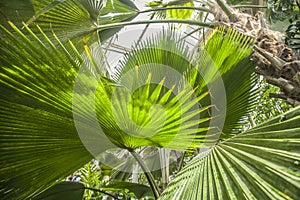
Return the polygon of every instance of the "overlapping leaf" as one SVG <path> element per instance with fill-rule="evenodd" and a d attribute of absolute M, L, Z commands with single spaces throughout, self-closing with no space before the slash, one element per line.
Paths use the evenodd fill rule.
<path fill-rule="evenodd" d="M 79 66 L 82 61 L 71 57 L 69 53 L 63 47 L 55 48 L 52 42 L 44 38 L 48 43 L 42 43 L 28 28 L 27 33 L 33 36 L 29 39 L 12 24 L 11 25 L 14 30 L 15 35 L 8 31 L 1 25 L 1 34 L 6 36 L 0 39 L 0 61 L 1 65 L 0 74 L 0 95 L 1 99 L 0 104 L 0 122 L 1 132 L 0 137 L 1 143 L 0 147 L 1 183 L 0 196 L 4 199 L 23 199 L 28 198 L 37 194 L 53 184 L 57 180 L 72 173 L 92 158 L 90 154 L 86 151 L 79 138 L 73 121 L 72 104 L 72 94 L 73 86 Z"/>
<path fill-rule="evenodd" d="M 151 71 L 153 77 L 159 80 L 166 76 L 165 85 L 170 88 L 174 83 L 184 88 L 186 85 L 195 88 L 195 95 L 201 95 L 206 92 L 211 92 L 199 104 L 204 107 L 213 104 L 215 110 L 215 116 L 226 116 L 224 128 L 222 125 L 222 117 L 217 117 L 214 121 L 214 125 L 220 125 L 219 129 L 224 133 L 220 137 L 227 137 L 235 131 L 242 123 L 244 118 L 255 104 L 256 97 L 253 88 L 255 83 L 256 77 L 254 73 L 254 66 L 250 59 L 252 41 L 236 31 L 221 27 L 213 31 L 203 50 L 199 50 L 197 55 L 191 55 L 187 46 L 183 41 L 179 42 L 179 37 L 174 34 L 162 33 L 150 38 L 136 48 L 132 53 L 128 54 L 114 75 L 117 82 L 120 77 L 125 81 L 124 74 L 132 73 L 134 77 L 136 65 L 143 67 L 139 67 L 139 73 L 140 79 L 146 80 L 149 72 Z M 207 128 L 209 123 L 205 123 L 198 126 Z M 225 85 L 221 88 L 220 83 Z M 187 82 L 181 81 L 180 83 L 180 78 Z M 202 114 L 203 117 L 210 117 Z M 177 78 L 178 75 L 183 77 Z M 176 75 L 175 71 L 179 74 Z"/>
<path fill-rule="evenodd" d="M 145 146 L 167 147 L 174 149 L 184 149 L 190 146 L 193 141 L 196 137 L 195 134 L 208 130 L 208 128 L 193 128 L 203 121 L 208 121 L 210 118 L 198 119 L 192 119 L 201 112 L 208 108 L 200 109 L 191 109 L 200 101 L 203 96 L 197 98 L 191 99 L 193 91 L 184 90 L 175 97 L 171 99 L 172 89 L 166 91 L 166 93 L 162 93 L 163 81 L 151 91 L 150 88 L 151 84 L 147 83 L 132 93 L 128 89 L 123 86 L 114 89 L 114 95 L 110 95 L 104 90 L 105 86 L 101 83 L 96 94 L 96 109 L 99 122 L 102 128 L 111 141 L 120 147 L 128 149 L 134 149 L 138 147 Z"/>
<path fill-rule="evenodd" d="M 251 199 L 297 199 L 300 194 L 300 175 L 299 166 L 300 154 L 299 150 L 300 138 L 300 106 L 282 115 L 275 118 L 254 128 L 229 139 L 216 145 L 207 151 L 194 158 L 172 181 L 162 195 L 160 199 Z"/>
<path fill-rule="evenodd" d="M 188 101 L 193 92 L 192 88 L 184 91 L 177 98 L 169 99 L 172 90 L 161 94 L 162 84 L 156 84 L 154 88 L 148 82 L 133 95 L 132 104 L 127 104 L 126 97 L 131 94 L 115 83 L 104 78 L 99 80 L 95 79 L 101 72 L 96 64 L 101 64 L 94 59 L 88 47 L 85 47 L 89 62 L 77 53 L 71 42 L 69 49 L 74 49 L 71 53 L 58 40 L 54 41 L 60 46 L 55 46 L 39 27 L 40 34 L 47 43 L 42 42 L 24 23 L 25 30 L 28 37 L 10 22 L 9 23 L 14 30 L 15 36 L 1 25 L 1 33 L 6 36 L 0 39 L 1 45 L 1 109 L 1 154 L 1 195 L 5 198 L 28 198 L 37 194 L 52 185 L 54 181 L 71 173 L 81 166 L 91 158 L 90 154 L 86 151 L 78 137 L 74 122 L 73 115 L 90 132 L 94 131 L 90 124 L 92 120 L 90 102 L 93 89 L 98 80 L 98 101 L 96 105 L 99 122 L 109 138 L 121 147 L 130 148 L 147 145 L 154 146 L 164 146 L 174 139 L 174 134 L 180 130 L 179 122 L 187 122 L 184 131 L 171 147 L 186 148 L 188 143 L 180 139 L 194 139 L 194 133 L 201 130 L 196 127 L 192 131 L 188 129 L 202 121 L 197 120 L 189 121 L 193 116 L 199 114 L 198 110 L 191 113 L 187 112 L 197 103 L 201 96 L 197 97 L 192 101 Z M 125 95 L 120 98 L 116 98 L 114 103 L 127 111 L 134 108 L 135 117 L 142 113 L 146 120 L 135 121 L 139 125 L 148 124 L 150 119 L 147 113 L 150 108 L 147 103 L 163 104 L 166 108 L 166 115 L 168 120 L 161 132 L 153 138 L 140 138 L 145 132 L 135 132 L 141 135 L 132 136 L 121 131 L 111 119 L 110 113 L 103 113 L 101 109 L 111 109 L 111 98 L 106 103 L 104 96 L 109 97 L 111 89 L 117 89 L 116 95 Z M 75 80 L 86 87 L 74 94 L 74 88 Z M 161 109 L 154 107 L 153 114 L 160 120 Z M 82 105 L 71 105 L 77 96 Z M 78 76 L 78 68 L 83 65 L 84 74 Z M 139 101 L 146 107 L 145 111 L 136 106 Z M 150 88 L 152 93 L 147 100 L 145 95 L 150 93 Z M 183 105 L 181 109 L 177 104 L 180 100 Z M 186 114 L 182 120 L 180 117 L 182 113 Z M 120 141 L 118 137 L 125 138 Z M 109 132 L 115 127 L 114 132 Z M 53 38 L 57 38 L 54 34 Z"/>
<path fill-rule="evenodd" d="M 66 40 L 66 33 L 69 38 L 84 38 L 87 44 L 92 44 L 98 40 L 98 32 L 96 28 L 98 25 L 116 22 L 125 21 L 134 17 L 137 15 L 137 9 L 132 2 L 124 0 L 105 1 L 91 0 L 66 0 L 64 1 L 46 1 L 48 2 L 33 1 L 33 4 L 36 9 L 36 15 L 27 23 L 37 22 L 41 26 L 43 30 L 49 30 L 50 25 L 61 40 Z M 118 29 L 113 31 L 109 30 L 100 31 L 100 36 L 102 40 L 106 39 L 116 33 Z"/>
<path fill-rule="evenodd" d="M 254 72 L 254 65 L 250 59 L 250 55 L 252 50 L 251 45 L 253 41 L 250 38 L 246 37 L 237 31 L 223 27 L 221 27 L 212 33 L 204 48 L 215 64 L 218 69 L 218 72 L 221 74 L 225 89 L 226 96 L 220 96 L 218 89 L 214 92 L 214 90 L 211 90 L 213 99 L 219 99 L 226 98 L 226 105 L 221 105 L 218 107 L 220 115 L 226 115 L 225 122 L 221 137 L 225 138 L 236 131 L 243 123 L 244 118 L 255 105 L 256 99 L 256 91 L 253 89 L 257 78 Z M 204 71 L 205 75 L 208 72 Z"/>
<path fill-rule="evenodd" d="M 176 149 L 184 149 L 190 146 L 197 146 L 204 136 L 201 132 L 208 130 L 208 126 L 198 126 L 203 122 L 210 120 L 210 116 L 199 118 L 199 114 L 208 109 L 210 104 L 200 105 L 199 101 L 207 94 L 196 79 L 188 79 L 186 73 L 195 67 L 190 62 L 185 46 L 180 43 L 162 38 L 158 38 L 148 47 L 139 49 L 143 54 L 136 60 L 135 54 L 128 63 L 128 67 L 121 68 L 115 82 L 101 76 L 101 63 L 94 58 L 89 48 L 85 46 L 87 60 L 79 55 L 71 42 L 69 47 L 63 46 L 54 34 L 55 45 L 37 25 L 40 38 L 23 24 L 26 35 L 9 22 L 16 35 L 1 26 L 1 35 L 6 36 L 0 38 L 1 66 L 0 76 L 1 80 L 1 121 L 1 163 L 1 195 L 5 198 L 17 198 L 21 199 L 33 196 L 52 185 L 54 181 L 69 174 L 88 161 L 91 157 L 79 140 L 73 119 L 73 115 L 78 116 L 77 120 L 91 132 L 95 131 L 88 124 L 93 120 L 90 112 L 93 104 L 93 92 L 96 92 L 96 109 L 98 120 L 105 133 L 113 143 L 123 148 L 132 149 L 142 146 L 166 147 Z M 178 72 L 178 77 L 167 77 L 169 71 L 162 65 L 166 65 Z M 74 94 L 74 84 L 77 79 L 83 87 L 80 91 Z M 77 107 L 71 106 L 75 95 L 81 104 Z M 149 61 L 159 64 L 153 68 L 145 67 Z M 78 77 L 78 71 L 82 64 L 84 73 Z M 234 65 L 228 64 L 229 68 L 224 71 L 224 76 Z M 246 52 L 240 59 L 247 57 Z M 66 0 L 62 5 L 68 5 Z M 127 73 L 131 78 L 125 78 Z M 167 50 L 161 47 L 172 48 Z M 244 92 L 249 91 L 247 86 Z M 215 51 L 219 50 L 217 45 Z M 197 142 L 193 144 L 195 138 Z M 246 108 L 247 104 L 242 105 Z"/>

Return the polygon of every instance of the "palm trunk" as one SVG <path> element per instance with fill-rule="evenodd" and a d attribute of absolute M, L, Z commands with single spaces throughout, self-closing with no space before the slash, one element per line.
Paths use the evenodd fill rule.
<path fill-rule="evenodd" d="M 170 150 L 164 149 L 159 149 L 160 162 L 161 166 L 162 180 L 162 184 L 163 190 L 167 187 L 169 180 L 169 166 L 170 154 Z"/>
<path fill-rule="evenodd" d="M 232 26 L 237 28 L 241 32 L 256 39 L 256 46 L 254 50 L 253 59 L 256 65 L 256 70 L 257 74 L 264 76 L 268 83 L 280 88 L 280 94 L 274 94 L 269 97 L 283 99 L 289 104 L 295 107 L 295 106 L 300 105 L 300 62 L 296 59 L 299 57 L 298 53 L 293 52 L 282 40 L 284 37 L 282 33 L 268 29 L 262 14 L 258 15 L 258 19 L 243 13 L 239 13 L 237 10 L 231 11 L 225 1 L 221 0 L 215 0 L 221 8 L 223 13 L 227 15 L 231 22 L 228 26 Z M 252 4 L 264 4 L 264 1 L 260 0 L 253 0 Z M 237 16 L 238 21 L 232 18 L 234 12 Z"/>

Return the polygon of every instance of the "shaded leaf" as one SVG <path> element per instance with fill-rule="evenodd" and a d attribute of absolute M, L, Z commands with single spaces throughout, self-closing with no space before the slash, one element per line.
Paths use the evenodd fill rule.
<path fill-rule="evenodd" d="M 60 199 L 69 200 L 82 200 L 84 192 L 84 185 L 80 183 L 74 182 L 62 182 L 53 186 L 44 192 L 32 199 L 35 200 L 56 200 Z"/>
<path fill-rule="evenodd" d="M 1 1 L 0 4 L 0 11 L 8 18 L 16 24 L 16 26 L 20 27 L 22 26 L 21 21 L 21 20 L 26 21 L 30 19 L 34 14 L 34 9 L 32 5 L 30 0 L 12 0 L 10 1 Z M 0 23 L 8 28 L 10 28 L 8 24 L 5 23 L 5 19 L 2 15 L 0 18 Z"/>
<path fill-rule="evenodd" d="M 130 192 L 134 193 L 135 196 L 140 199 L 141 198 L 147 196 L 153 196 L 153 194 L 150 187 L 142 184 L 127 182 L 116 181 L 110 183 L 103 188 L 103 190 L 112 191 L 122 191 L 127 190 Z"/>
<path fill-rule="evenodd" d="M 33 1 L 33 4 L 36 10 L 36 15 L 32 19 L 28 21 L 29 24 L 34 21 L 46 32 L 48 36 L 52 36 L 49 28 L 51 23 L 51 29 L 53 29 L 61 41 L 65 41 L 69 38 L 71 38 L 77 48 L 81 49 L 83 40 L 90 45 L 98 41 L 98 33 L 100 36 L 101 41 L 103 41 L 110 37 L 120 30 L 120 28 L 98 31 L 96 27 L 100 25 L 124 21 L 133 19 L 137 14 L 137 8 L 131 1 L 125 0 L 104 1 L 92 0 L 66 0 L 62 1 L 48 1 L 44 2 L 37 1 Z"/>

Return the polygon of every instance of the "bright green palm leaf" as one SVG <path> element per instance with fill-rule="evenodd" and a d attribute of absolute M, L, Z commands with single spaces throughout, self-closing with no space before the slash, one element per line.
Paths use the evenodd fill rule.
<path fill-rule="evenodd" d="M 173 10 L 168 10 L 166 11 L 167 17 L 167 18 L 184 19 L 190 19 L 194 11 L 194 10 L 175 9 Z M 186 6 L 193 7 L 194 5 L 194 4 L 191 0 L 191 2 L 184 3 L 182 4 L 178 4 L 178 6 Z M 169 7 L 177 7 L 175 6 L 166 6 Z"/>
<path fill-rule="evenodd" d="M 300 121 L 300 106 L 284 114 L 285 118 L 283 122 L 279 116 L 254 128 L 237 135 L 225 141 L 214 146 L 209 150 L 201 154 L 195 158 L 174 178 L 168 187 L 163 193 L 160 199 L 259 199 L 297 199 L 300 194 L 300 176 L 299 165 L 300 156 L 299 151 L 300 137 L 299 133 L 300 129 L 299 125 Z"/>
<path fill-rule="evenodd" d="M 100 71 L 95 58 L 86 46 L 87 59 L 80 56 L 71 43 L 69 48 L 75 52 L 70 52 L 56 39 L 58 47 L 37 27 L 46 44 L 25 26 L 26 36 L 10 22 L 15 35 L 1 26 L 1 32 L 5 37 L 1 38 L 1 106 L 3 110 L 1 120 L 2 129 L 6 134 L 1 134 L 1 167 L 1 176 L 5 178 L 1 183 L 1 195 L 6 197 L 23 199 L 37 194 L 52 185 L 54 181 L 71 173 L 90 159 L 90 154 L 86 151 L 78 137 L 74 122 L 73 116 L 90 132 L 96 131 L 88 124 L 92 120 L 89 96 L 99 81 L 98 88 L 101 96 L 100 101 L 96 105 L 99 123 L 105 130 L 110 139 L 121 147 L 130 149 L 145 145 L 156 146 L 168 146 L 170 141 L 179 130 L 179 126 L 182 122 L 186 122 L 183 132 L 172 147 L 181 149 L 186 148 L 188 140 L 195 139 L 194 132 L 206 130 L 192 128 L 201 121 L 197 120 L 189 121 L 193 116 L 202 111 L 188 112 L 203 96 L 198 97 L 192 101 L 188 101 L 194 90 L 185 90 L 176 98 L 169 99 L 172 89 L 161 94 L 162 84 L 154 85 L 154 91 L 147 81 L 145 87 L 137 91 L 130 104 L 125 105 L 122 99 L 117 99 L 114 103 L 120 107 L 123 112 L 131 109 L 129 105 L 135 105 L 140 101 L 146 108 L 146 112 L 139 108 L 133 113 L 142 113 L 145 121 L 137 121 L 141 126 L 151 124 L 148 114 L 149 108 L 148 102 L 156 102 L 166 107 L 166 114 L 168 121 L 160 133 L 148 139 L 140 138 L 141 134 L 150 132 L 132 132 L 136 135 L 126 137 L 115 122 L 111 121 L 109 112 L 103 114 L 101 109 L 111 109 L 111 99 L 103 99 L 101 93 L 105 93 L 104 97 L 109 97 L 110 91 L 115 88 L 120 91 L 115 94 L 128 96 L 127 91 L 113 82 L 105 78 L 96 79 Z M 85 87 L 83 93 L 73 93 L 75 81 L 81 82 Z M 72 107 L 72 102 L 76 96 L 83 102 L 79 107 Z M 79 75 L 77 71 L 81 65 L 87 74 Z M 163 111 L 158 107 L 153 113 L 155 117 Z M 183 119 L 179 118 L 182 113 L 186 114 Z M 35 180 L 29 185 L 27 180 Z M 51 167 L 55 168 L 55 172 L 50 171 Z M 102 140 L 101 135 L 97 135 L 98 139 Z M 27 177 L 21 179 L 16 177 Z M 76 59 L 72 55 L 77 55 Z M 118 134 L 116 138 L 113 134 Z M 113 132 L 109 133 L 112 128 Z M 122 140 L 117 137 L 121 136 Z"/>
<path fill-rule="evenodd" d="M 186 42 L 180 41 L 180 37 L 173 31 L 163 31 L 160 33 L 148 38 L 135 48 L 133 52 L 127 54 L 117 67 L 117 72 L 113 75 L 115 80 L 119 80 L 121 76 L 129 71 L 135 69 L 136 66 L 142 66 L 139 69 L 139 76 L 143 76 L 140 80 L 146 80 L 148 76 L 149 70 L 151 70 L 153 77 L 159 80 L 166 76 L 167 80 L 172 78 L 167 77 L 168 70 L 174 70 L 178 71 L 179 75 L 183 75 L 184 72 L 192 68 L 195 68 L 192 61 L 192 54 L 191 56 Z M 175 82 L 170 80 L 172 86 Z M 151 64 L 156 64 L 156 66 L 151 66 Z M 155 69 L 161 71 L 154 71 Z M 153 67 L 153 69 L 149 68 Z"/>
<path fill-rule="evenodd" d="M 210 117 L 199 119 L 200 114 L 210 107 L 199 108 L 199 102 L 206 94 L 195 96 L 195 90 L 189 85 L 184 85 L 183 73 L 192 66 L 188 59 L 183 57 L 188 55 L 184 43 L 176 43 L 176 40 L 171 41 L 172 35 L 164 33 L 151 38 L 134 52 L 126 57 L 122 65 L 117 71 L 114 78 L 119 85 L 117 87 L 111 86 L 104 82 L 100 81 L 97 88 L 96 99 L 96 108 L 98 120 L 105 133 L 113 143 L 120 147 L 130 149 L 134 149 L 141 146 L 147 146 L 164 147 L 182 150 L 194 145 L 199 146 L 200 142 L 196 145 L 193 140 L 200 140 L 204 138 L 206 134 L 197 134 L 208 131 L 209 127 L 198 128 L 198 125 L 202 123 L 210 120 Z M 176 71 L 171 76 L 172 70 Z"/>
<path fill-rule="evenodd" d="M 201 97 L 193 101 L 188 102 L 191 92 L 184 92 L 176 98 L 170 99 L 171 90 L 165 94 L 158 93 L 153 99 L 149 94 L 149 98 L 141 98 L 142 96 L 146 97 L 146 93 L 151 94 L 151 91 L 149 91 L 150 85 L 146 84 L 145 87 L 148 89 L 142 88 L 141 92 L 137 91 L 132 94 L 124 87 L 116 88 L 113 96 L 109 96 L 105 90 L 103 90 L 104 85 L 101 84 L 98 88 L 96 95 L 96 109 L 99 122 L 102 128 L 110 140 L 118 146 L 127 149 L 134 149 L 141 146 L 146 146 L 167 147 L 175 149 L 184 149 L 190 146 L 194 138 L 197 131 L 201 132 L 209 129 L 208 128 L 198 129 L 193 127 L 201 122 L 201 120 L 197 120 L 190 121 L 191 118 L 200 112 L 197 110 L 191 112 L 193 113 L 188 113 L 191 107 L 197 104 Z M 159 84 L 154 90 L 153 94 L 161 86 Z M 204 122 L 210 119 L 202 119 Z M 168 144 L 172 141 L 172 145 Z"/>
<path fill-rule="evenodd" d="M 189 104 L 188 108 L 197 107 L 202 111 L 189 114 L 192 118 L 203 112 L 211 105 L 209 101 L 200 102 L 202 95 L 207 91 L 206 84 L 215 82 L 215 71 L 209 69 L 216 67 L 222 76 L 227 94 L 228 108 L 226 114 L 229 115 L 229 120 L 225 121 L 225 132 L 230 134 L 232 129 L 237 127 L 241 119 L 247 112 L 253 103 L 253 93 L 252 89 L 253 85 L 253 66 L 248 56 L 251 51 L 249 39 L 234 31 L 221 28 L 214 33 L 208 43 L 211 46 L 206 46 L 207 51 L 211 58 L 206 60 L 207 53 L 200 53 L 199 59 L 196 63 L 199 68 L 203 68 L 199 78 L 195 78 L 195 74 L 197 74 L 196 65 L 193 65 L 192 59 L 184 42 L 178 42 L 175 34 L 164 32 L 148 39 L 136 48 L 133 52 L 128 54 L 122 62 L 113 77 L 122 86 L 115 89 L 110 89 L 110 92 L 105 91 L 106 85 L 100 85 L 99 97 L 99 105 L 110 105 L 109 107 L 105 106 L 99 108 L 98 120 L 105 127 L 104 119 L 111 118 L 110 123 L 115 122 L 113 118 L 117 117 L 115 125 L 109 125 L 106 131 L 118 146 L 134 149 L 140 146 L 151 146 L 166 147 L 168 143 L 173 140 L 177 132 L 181 135 L 180 133 L 190 139 L 196 136 L 188 134 L 197 134 L 198 146 L 205 136 L 210 116 L 203 117 L 201 121 L 191 121 L 189 128 L 180 123 L 181 115 L 187 115 L 180 112 L 182 108 L 177 107 L 172 104 L 173 108 L 167 107 L 169 114 L 164 115 L 164 111 L 155 110 L 156 116 L 152 116 L 148 115 L 151 107 L 156 104 L 159 98 L 164 98 L 164 95 L 173 92 L 175 86 L 175 93 L 180 93 L 189 87 L 196 88 L 192 93 L 183 95 L 188 97 Z M 156 136 L 144 138 L 148 135 L 131 124 L 139 126 L 146 126 L 150 119 L 157 117 L 157 122 L 164 121 L 163 115 L 167 119 L 165 128 L 169 128 L 169 131 L 162 131 L 163 135 L 158 132 Z M 179 137 L 182 142 L 170 147 L 174 149 L 181 149 L 190 145 L 184 143 L 186 139 Z M 225 52 L 229 48 L 238 53 L 235 55 Z M 141 102 L 130 101 L 130 98 L 135 98 L 134 95 L 138 96 L 136 99 Z M 147 84 L 151 79 L 160 84 Z M 175 96 L 167 96 L 165 100 L 170 101 Z M 190 128 L 198 125 L 200 132 Z M 219 114 L 224 115 L 225 108 L 222 107 Z M 162 125 L 153 123 L 153 126 L 159 129 Z M 173 113 L 180 113 L 177 119 L 175 115 L 169 119 Z M 233 84 L 232 79 L 238 80 L 240 84 Z M 115 97 L 111 96 L 112 91 L 118 93 Z M 188 128 L 188 129 L 179 131 L 178 127 Z M 192 95 L 196 97 L 196 101 L 191 101 Z M 244 76 L 235 76 L 242 71 Z M 155 95 L 154 99 L 149 98 L 149 94 Z M 165 109 L 168 104 L 159 104 Z M 114 103 L 110 103 L 112 99 L 117 99 Z M 113 112 L 121 114 L 115 117 Z M 148 132 L 155 132 L 155 130 L 149 129 Z M 103 96 L 107 96 L 105 104 Z M 120 134 L 122 130 L 126 130 L 124 134 Z M 110 107 L 117 108 L 114 112 Z M 201 76 L 205 76 L 207 80 L 202 79 Z M 145 85 L 138 89 L 139 85 Z M 187 108 L 184 112 L 190 112 Z M 210 42 L 212 39 L 216 44 Z M 186 120 L 191 120 L 187 116 Z M 107 116 L 102 115 L 106 112 Z M 200 109 L 201 106 L 206 109 Z"/>
<path fill-rule="evenodd" d="M 71 95 L 69 92 L 72 88 L 72 84 L 76 76 L 76 72 L 79 67 L 75 60 L 71 60 L 72 58 L 68 55 L 64 56 L 61 52 L 46 48 L 46 45 L 54 45 L 50 40 L 48 44 L 41 43 L 37 38 L 28 38 L 11 23 L 17 33 L 16 36 L 9 32 L 3 27 L 1 27 L 1 31 L 6 37 L 0 40 L 3 46 L 1 49 L 1 77 L 2 89 L 6 90 L 11 93 L 9 95 L 1 93 L 1 98 L 13 101 L 27 102 L 31 105 L 36 102 L 35 108 L 41 107 L 45 110 L 51 109 L 54 113 L 70 116 L 72 107 L 70 103 Z"/>
<path fill-rule="evenodd" d="M 88 62 L 76 52 L 70 52 L 57 40 L 58 49 L 40 29 L 40 34 L 43 38 L 44 43 L 25 26 L 28 36 L 27 37 L 12 25 L 17 35 L 15 36 L 2 27 L 1 31 L 5 37 L 0 39 L 1 45 L 1 91 L 2 106 L 8 108 L 1 119 L 10 134 L 8 136 L 19 136 L 7 141 L 7 135 L 2 135 L 4 150 L 4 144 L 10 147 L 1 161 L 4 167 L 0 174 L 10 174 L 16 162 L 16 154 L 26 163 L 26 170 L 13 175 L 20 176 L 22 172 L 28 177 L 36 178 L 29 169 L 35 170 L 41 173 L 36 184 L 25 187 L 15 195 L 11 191 L 25 184 L 24 180 L 5 179 L 1 186 L 1 190 L 9 196 L 16 196 L 23 198 L 49 187 L 54 180 L 66 175 L 92 157 L 79 144 L 80 154 L 71 154 L 68 143 L 81 144 L 77 135 L 73 120 L 72 99 L 75 95 L 84 103 L 74 110 L 81 124 L 91 120 L 89 100 L 93 94 L 77 93 L 73 94 L 73 88 L 76 77 L 91 92 L 96 91 L 96 109 L 98 120 L 105 133 L 113 143 L 123 148 L 132 149 L 142 146 L 162 146 L 181 150 L 191 146 L 197 147 L 205 135 L 197 134 L 207 130 L 208 126 L 201 127 L 197 125 L 210 119 L 209 117 L 198 119 L 193 119 L 209 107 L 201 107 L 199 102 L 206 94 L 196 93 L 193 87 L 189 88 L 185 81 L 181 78 L 173 80 L 166 80 L 161 75 L 161 66 L 150 72 L 148 68 L 137 67 L 132 64 L 133 73 L 132 83 L 119 78 L 120 82 L 114 82 L 96 78 L 101 71 L 97 62 L 86 47 Z M 58 130 L 66 128 L 70 131 L 67 137 L 71 142 L 67 142 L 64 136 L 60 142 L 66 142 L 66 146 L 59 148 L 62 152 L 65 148 L 65 153 L 79 163 L 72 163 L 69 168 L 58 166 L 57 174 L 49 175 L 50 171 L 42 172 L 37 163 L 31 163 L 31 153 L 35 152 L 36 141 L 21 143 L 29 154 L 23 158 L 21 152 L 14 152 L 12 146 L 19 143 L 18 137 L 28 138 L 28 135 L 22 133 L 35 128 L 43 120 L 47 120 L 48 116 L 54 118 L 61 119 Z M 194 67 L 187 60 L 160 48 L 156 52 L 155 47 L 163 47 L 165 40 L 156 40 L 161 43 L 153 43 L 150 49 L 154 52 L 156 60 L 178 70 L 181 74 Z M 27 124 L 23 117 L 7 118 L 3 116 L 14 116 L 12 108 L 19 108 L 24 113 L 28 109 L 43 113 L 46 117 L 35 120 L 29 118 Z M 52 133 L 46 131 L 51 130 L 51 124 L 44 123 L 45 127 L 40 126 L 42 130 L 37 132 L 37 137 L 47 141 Z M 182 43 L 170 42 L 172 49 L 180 55 L 185 55 Z M 48 157 L 54 152 L 46 147 L 35 157 L 40 158 Z M 78 76 L 77 71 L 84 60 L 85 75 Z M 134 87 L 144 84 L 144 86 L 130 92 L 130 87 L 126 83 Z M 41 166 L 51 166 L 47 161 L 39 159 Z M 57 145 L 57 140 L 49 140 L 50 144 Z M 168 82 L 170 88 L 164 88 L 163 82 Z M 143 59 L 138 59 L 138 65 L 143 64 Z M 165 116 L 165 123 L 161 124 L 160 120 Z M 151 130 L 157 134 L 149 136 Z M 177 96 L 172 95 L 173 90 L 177 92 Z M 18 124 L 25 124 L 20 127 L 14 127 Z M 73 55 L 77 55 L 77 59 L 73 59 Z M 182 62 L 183 66 L 175 65 Z M 168 60 L 171 55 L 174 60 Z M 155 84 L 150 83 L 155 78 Z M 198 143 L 192 143 L 195 138 Z M 53 160 L 60 159 L 54 156 Z M 6 163 L 7 158 L 11 161 Z M 62 165 L 65 160 L 61 159 Z M 162 129 L 156 130 L 159 126 Z"/>
<path fill-rule="evenodd" d="M 55 48 L 53 43 L 45 38 L 46 44 L 41 42 L 38 38 L 27 30 L 23 30 L 31 37 L 27 37 L 12 24 L 15 34 L 7 31 L 2 25 L 0 29 L 2 35 L 6 36 L 0 38 L 1 47 L 0 52 L 1 69 L 0 70 L 0 91 L 1 101 L 0 101 L 1 151 L 0 161 L 1 165 L 0 173 L 2 178 L 1 183 L 0 196 L 5 199 L 23 199 L 31 197 L 46 189 L 55 183 L 55 181 L 68 175 L 79 168 L 84 164 L 89 161 L 92 157 L 82 144 L 78 136 L 76 128 L 73 120 L 72 105 L 72 94 L 73 86 L 81 61 L 71 56 L 63 47 Z M 54 47 L 48 49 L 46 46 Z"/>
<path fill-rule="evenodd" d="M 223 128 L 221 137 L 226 138 L 242 125 L 245 117 L 255 104 L 256 96 L 256 92 L 253 88 L 257 77 L 254 72 L 254 66 L 249 56 L 251 53 L 251 45 L 253 41 L 236 31 L 224 27 L 220 27 L 212 32 L 207 43 L 204 47 L 205 51 L 201 51 L 194 58 L 189 54 L 188 49 L 184 46 L 184 42 L 176 42 L 176 35 L 168 35 L 163 33 L 164 40 L 159 40 L 157 36 L 150 39 L 126 57 L 116 75 L 116 78 L 128 72 L 137 64 L 142 66 L 148 63 L 158 63 L 166 66 L 170 66 L 183 75 L 189 84 L 196 89 L 196 95 L 200 95 L 208 91 L 211 92 L 199 103 L 203 106 L 209 106 L 213 100 L 217 110 L 215 116 L 226 116 L 225 123 Z M 221 76 L 221 80 L 224 85 L 225 94 L 220 91 L 220 88 L 214 88 L 214 85 L 218 78 L 217 73 Z M 162 67 L 156 72 L 161 78 L 171 71 L 167 71 Z M 222 117 L 215 117 L 215 124 L 222 124 Z M 208 122 L 200 125 L 202 127 L 209 127 Z M 223 99 L 226 99 L 227 104 L 222 104 Z M 212 90 L 206 87 L 211 84 Z M 146 69 L 143 77 L 147 76 Z M 173 49 L 171 54 L 168 49 Z M 208 117 L 210 115 L 201 115 Z M 171 86 L 174 82 L 169 84 Z M 161 50 L 157 50 L 159 47 Z"/>
<path fill-rule="evenodd" d="M 213 59 L 218 67 L 221 74 L 223 74 L 229 70 L 235 65 L 241 61 L 251 53 L 252 51 L 251 45 L 253 42 L 250 37 L 247 37 L 240 33 L 236 30 L 230 28 L 224 27 L 219 27 L 215 30 L 214 30 L 208 38 L 207 42 L 205 45 L 205 49 Z"/>
<path fill-rule="evenodd" d="M 226 138 L 242 125 L 245 118 L 251 109 L 255 106 L 256 98 L 256 91 L 253 89 L 257 78 L 254 72 L 254 65 L 249 56 L 252 50 L 251 45 L 253 42 L 250 38 L 245 36 L 237 31 L 223 27 L 220 27 L 212 32 L 204 48 L 208 55 L 210 56 L 222 77 L 222 80 L 224 84 L 226 95 L 221 97 L 218 91 L 212 91 L 211 98 L 220 99 L 226 98 L 227 104 L 217 108 L 220 115 L 225 115 L 226 117 L 224 126 L 222 130 L 221 138 Z M 206 66 L 208 61 L 202 56 L 199 60 L 199 66 Z M 209 74 L 211 70 L 202 70 L 204 74 Z M 203 103 L 207 104 L 211 101 L 205 98 Z M 200 88 L 208 84 L 202 81 Z M 201 60 L 206 61 L 201 65 Z M 213 76 L 211 80 L 214 80 Z"/>

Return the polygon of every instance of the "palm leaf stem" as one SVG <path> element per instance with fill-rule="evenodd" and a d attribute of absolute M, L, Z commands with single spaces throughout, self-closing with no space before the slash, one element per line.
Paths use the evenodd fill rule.
<path fill-rule="evenodd" d="M 158 187 L 152 174 L 144 162 L 141 157 L 136 151 L 132 150 L 128 150 L 135 159 L 138 162 L 142 169 L 147 179 L 152 190 L 156 200 L 157 199 L 158 199 L 160 195 L 160 192 Z"/>
<path fill-rule="evenodd" d="M 234 14 L 232 10 L 228 4 L 223 0 L 216 0 L 217 3 L 229 18 L 231 18 L 233 15 Z"/>
<path fill-rule="evenodd" d="M 186 152 L 185 150 L 182 154 L 179 164 L 178 171 L 181 171 L 182 167 L 183 169 L 184 164 L 184 160 L 186 153 Z"/>
<path fill-rule="evenodd" d="M 192 10 L 203 11 L 209 13 L 213 13 L 212 10 L 204 7 L 200 7 L 188 6 L 178 6 L 174 7 L 161 7 L 153 8 L 141 11 L 139 11 L 139 14 L 143 13 L 152 12 L 160 11 L 169 10 L 183 9 L 184 11 L 184 9 L 188 10 Z"/>
<path fill-rule="evenodd" d="M 97 26 L 94 30 L 103 30 L 130 25 L 150 24 L 161 23 L 173 23 L 186 24 L 199 26 L 211 28 L 214 28 L 220 23 L 216 22 L 209 22 L 211 23 L 197 21 L 195 20 L 182 20 L 172 19 L 169 19 L 165 20 L 143 20 L 137 21 L 123 22 L 107 24 Z"/>
<path fill-rule="evenodd" d="M 267 9 L 268 7 L 267 6 L 259 5 L 236 5 L 231 7 L 236 8 L 262 8 Z"/>

